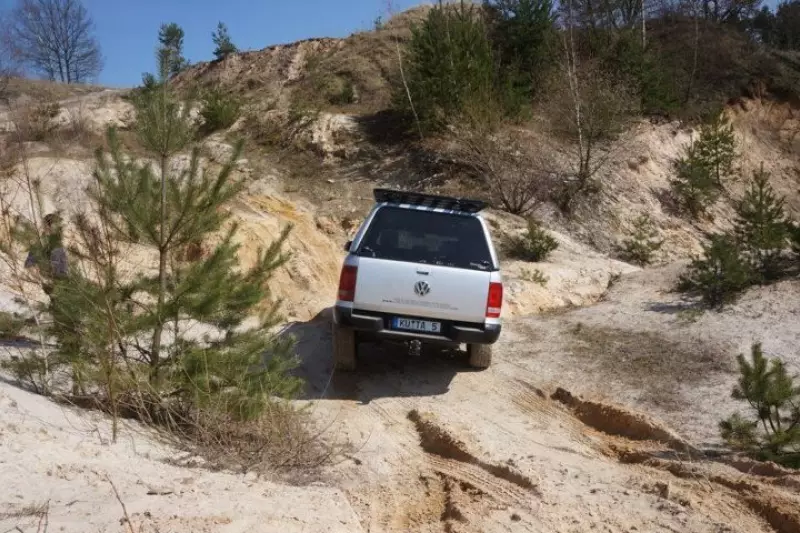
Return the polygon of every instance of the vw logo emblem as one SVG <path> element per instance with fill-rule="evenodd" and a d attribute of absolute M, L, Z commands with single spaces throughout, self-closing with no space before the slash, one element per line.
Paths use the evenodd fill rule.
<path fill-rule="evenodd" d="M 414 292 L 419 296 L 426 296 L 430 291 L 430 287 L 428 283 L 424 281 L 418 281 L 414 286 Z"/>

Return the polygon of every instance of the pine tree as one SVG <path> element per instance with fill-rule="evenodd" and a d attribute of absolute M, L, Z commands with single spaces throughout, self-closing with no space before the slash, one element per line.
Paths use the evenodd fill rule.
<path fill-rule="evenodd" d="M 233 43 L 229 34 L 227 26 L 223 22 L 219 22 L 216 31 L 212 35 L 212 40 L 216 47 L 214 51 L 214 55 L 217 60 L 223 60 L 230 55 L 238 52 L 238 48 Z"/>
<path fill-rule="evenodd" d="M 153 305 L 142 305 L 135 324 L 136 334 L 150 334 L 149 346 L 145 351 L 150 369 L 150 382 L 159 387 L 160 393 L 194 395 L 193 401 L 205 404 L 223 394 L 240 415 L 253 415 L 266 399 L 265 393 L 288 392 L 295 386 L 291 380 L 279 381 L 275 375 L 289 367 L 288 351 L 291 346 L 277 340 L 267 330 L 274 325 L 275 314 L 264 316 L 259 328 L 245 332 L 237 331 L 242 322 L 268 295 L 267 283 L 273 271 L 288 259 L 280 250 L 288 235 L 289 228 L 266 250 L 262 252 L 253 268 L 242 273 L 237 270 L 236 226 L 228 224 L 230 216 L 222 208 L 242 190 L 242 183 L 233 179 L 232 174 L 243 147 L 238 143 L 229 161 L 215 174 L 201 169 L 199 149 L 193 148 L 187 169 L 177 172 L 170 168 L 170 157 L 186 147 L 194 136 L 188 112 L 190 105 L 178 101 L 164 78 L 171 64 L 171 56 L 162 54 L 159 67 L 161 79 L 157 90 L 140 93 L 135 102 L 138 120 L 137 128 L 142 146 L 155 156 L 159 165 L 140 164 L 125 157 L 114 130 L 109 132 L 110 159 L 98 152 L 97 161 L 95 201 L 117 231 L 119 240 L 152 247 L 158 253 L 158 269 L 154 276 L 142 275 L 135 283 L 136 291 L 149 295 Z M 168 327 L 177 327 L 187 319 L 215 326 L 221 333 L 221 340 L 207 343 L 191 341 L 172 331 L 177 337 L 171 346 L 164 347 L 163 336 Z M 208 256 L 191 262 L 182 260 L 188 249 L 210 236 L 222 233 L 222 240 Z M 260 363 L 264 354 L 272 352 L 273 366 L 264 368 Z M 276 383 L 286 384 L 284 390 L 276 391 Z"/>
<path fill-rule="evenodd" d="M 643 214 L 634 221 L 634 230 L 630 238 L 626 239 L 623 243 L 622 254 L 625 259 L 641 266 L 644 266 L 651 263 L 654 253 L 658 251 L 663 245 L 664 241 L 658 238 L 658 232 L 649 215 Z"/>
<path fill-rule="evenodd" d="M 72 218 L 68 245 L 70 262 L 66 273 L 48 270 L 48 252 L 62 240 L 57 227 L 44 235 L 35 222 L 11 221 L 7 213 L 1 213 L 0 254 L 12 265 L 22 263 L 14 256 L 20 248 L 31 251 L 32 261 L 40 260 L 39 275 L 25 271 L 21 280 L 36 280 L 49 285 L 50 303 L 41 307 L 54 317 L 43 338 L 56 340 L 55 350 L 46 346 L 4 366 L 45 393 L 65 394 L 83 404 L 106 409 L 116 417 L 123 412 L 177 431 L 179 435 L 208 443 L 246 432 L 256 448 L 263 449 L 258 416 L 273 399 L 297 393 L 302 382 L 288 374 L 295 364 L 292 339 L 279 337 L 274 331 L 280 302 L 271 302 L 269 287 L 270 276 L 289 258 L 282 250 L 291 229 L 287 227 L 272 243 L 258 253 L 253 265 L 246 268 L 238 262 L 237 226 L 226 207 L 245 187 L 234 171 L 243 146 L 238 142 L 229 161 L 214 167 L 201 161 L 189 112 L 192 103 L 179 101 L 168 82 L 175 56 L 162 47 L 157 75 L 150 75 L 148 86 L 134 94 L 139 145 L 146 153 L 143 160 L 125 151 L 113 127 L 107 133 L 107 150 L 97 149 L 93 179 L 87 190 L 92 208 Z M 64 369 L 71 375 L 71 396 L 60 379 Z M 134 266 L 140 274 L 131 273 L 130 259 L 135 253 L 144 258 Z M 191 148 L 191 155 L 183 166 L 175 155 Z M 38 184 L 31 188 L 32 210 L 37 201 Z"/>
<path fill-rule="evenodd" d="M 763 353 L 761 343 L 755 343 L 751 349 L 751 356 L 749 362 L 741 353 L 737 358 L 739 369 L 739 379 L 732 393 L 732 398 L 747 402 L 755 414 L 755 421 L 749 420 L 737 413 L 720 423 L 721 437 L 734 448 L 752 453 L 761 458 L 796 465 L 800 448 L 800 388 L 795 386 L 793 377 L 789 375 L 783 362 L 778 359 L 767 360 Z"/>
<path fill-rule="evenodd" d="M 484 8 L 487 12 L 491 34 L 491 40 L 497 49 L 500 62 L 505 76 L 511 77 L 511 82 L 524 98 L 529 100 L 537 91 L 537 82 L 542 80 L 547 71 L 553 66 L 554 60 L 550 48 L 555 37 L 555 15 L 553 0 L 484 0 Z"/>
<path fill-rule="evenodd" d="M 719 191 L 710 168 L 700 154 L 699 143 L 693 143 L 686 148 L 682 157 L 673 162 L 674 176 L 671 182 L 671 187 L 679 202 L 693 217 L 697 218 L 706 213 L 709 207 L 715 203 L 719 196 Z"/>
<path fill-rule="evenodd" d="M 512 236 L 507 239 L 506 246 L 508 254 L 512 257 L 526 261 L 533 262 L 545 261 L 551 253 L 557 249 L 559 245 L 557 240 L 548 233 L 536 219 L 529 219 L 526 232 L 519 236 Z"/>
<path fill-rule="evenodd" d="M 200 113 L 203 120 L 202 129 L 204 133 L 209 133 L 230 127 L 237 121 L 241 114 L 241 101 L 233 94 L 225 93 L 217 87 L 213 87 L 205 92 L 202 99 L 202 106 Z"/>
<path fill-rule="evenodd" d="M 770 174 L 763 170 L 763 163 L 761 168 L 754 172 L 752 182 L 744 197 L 738 204 L 735 225 L 735 232 L 751 264 L 753 271 L 763 280 L 773 279 L 779 272 L 779 258 L 786 246 L 788 235 L 788 223 L 784 208 L 784 198 L 777 196 L 769 183 Z"/>
<path fill-rule="evenodd" d="M 52 260 L 55 248 L 63 248 L 61 223 L 48 229 L 47 217 L 42 217 L 43 200 L 40 183 L 33 181 L 28 183 L 31 211 L 28 216 L 12 215 L 9 209 L 2 213 L 3 230 L 0 242 L 0 255 L 11 271 L 7 282 L 13 284 L 15 292 L 25 296 L 25 302 L 34 315 L 49 315 L 51 319 L 43 322 L 37 319 L 33 334 L 40 342 L 38 349 L 30 350 L 20 357 L 0 362 L 0 367 L 8 370 L 27 385 L 39 393 L 52 394 L 53 375 L 65 373 L 72 376 L 75 383 L 79 382 L 81 361 L 77 357 L 81 352 L 74 347 L 75 337 L 62 321 L 63 313 L 58 313 L 63 307 L 59 305 L 61 291 L 59 286 L 65 281 L 65 276 L 56 274 Z M 38 286 L 45 294 L 44 300 L 27 293 L 24 284 Z M 44 347 L 45 340 L 56 339 L 56 348 L 51 350 Z"/>
<path fill-rule="evenodd" d="M 147 188 L 142 190 L 153 195 L 152 186 L 160 194 L 157 205 L 147 206 L 152 210 L 146 213 L 142 212 L 138 216 L 150 218 L 149 223 L 139 222 L 138 227 L 147 227 L 149 243 L 158 249 L 158 304 L 160 323 L 153 329 L 152 350 L 151 356 L 154 366 L 160 358 L 164 308 L 168 282 L 169 238 L 168 216 L 169 204 L 169 173 L 168 164 L 171 157 L 187 147 L 195 136 L 195 130 L 189 115 L 192 103 L 177 101 L 167 82 L 175 67 L 175 56 L 167 46 L 161 48 L 158 60 L 158 79 L 148 88 L 134 97 L 137 120 L 136 128 L 140 141 L 145 149 L 156 156 L 159 164 L 159 184 L 146 180 L 141 185 Z M 140 170 L 135 166 L 127 166 L 120 157 L 116 172 L 134 174 Z M 100 172 L 109 172 L 101 158 L 98 162 Z M 119 149 L 118 140 L 112 136 L 109 140 Z M 132 234 L 135 243 L 142 237 Z M 125 221 L 134 228 L 137 224 L 132 221 Z M 119 155 L 112 150 L 112 155 L 117 159 Z M 195 167 L 191 172 L 198 172 Z"/>
<path fill-rule="evenodd" d="M 734 301 L 741 291 L 748 287 L 752 281 L 752 273 L 747 262 L 742 259 L 741 250 L 736 240 L 729 235 L 714 235 L 708 244 L 704 245 L 703 257 L 693 259 L 687 271 L 680 279 L 680 288 L 685 291 L 699 293 L 706 305 L 710 307 L 720 307 L 725 304 Z"/>
<path fill-rule="evenodd" d="M 458 7 L 438 5 L 433 8 L 420 26 L 413 28 L 406 58 L 408 90 L 423 127 L 429 130 L 441 128 L 448 122 L 467 112 L 484 112 L 493 104 L 494 92 L 494 66 L 492 50 L 482 18 L 474 6 L 462 2 Z M 398 88 L 395 98 L 395 105 L 404 111 L 410 105 L 404 88 Z"/>
<path fill-rule="evenodd" d="M 131 284 L 120 283 L 116 291 L 135 311 L 119 338 L 121 346 L 138 354 L 147 367 L 148 392 L 160 402 L 168 398 L 184 409 L 214 409 L 242 419 L 256 416 L 272 397 L 296 393 L 299 382 L 285 374 L 294 365 L 291 342 L 277 338 L 270 330 L 277 321 L 277 306 L 261 316 L 257 327 L 242 330 L 242 325 L 269 296 L 268 282 L 273 272 L 288 259 L 281 249 L 291 230 L 287 227 L 275 242 L 260 252 L 253 268 L 241 269 L 237 261 L 238 247 L 235 240 L 237 230 L 224 206 L 242 191 L 243 183 L 234 179 L 233 173 L 243 145 L 237 144 L 233 154 L 217 173 L 202 168 L 198 147 L 193 148 L 186 169 L 173 170 L 172 156 L 189 146 L 194 134 L 186 102 L 179 102 L 166 81 L 172 63 L 170 54 L 160 55 L 160 78 L 154 90 L 141 92 L 134 101 L 137 112 L 137 130 L 142 146 L 155 157 L 157 164 L 141 163 L 127 157 L 113 128 L 108 133 L 109 153 L 97 152 L 95 178 L 92 196 L 104 225 L 112 229 L 114 241 L 152 248 L 159 259 L 154 274 L 143 273 Z M 207 324 L 217 334 L 203 339 L 190 338 L 181 328 L 188 322 Z M 214 235 L 221 241 L 205 255 L 187 260 L 190 250 Z M 168 331 L 173 338 L 171 345 L 163 342 Z"/>
<path fill-rule="evenodd" d="M 721 113 L 701 127 L 699 138 L 696 144 L 699 158 L 709 170 L 717 186 L 723 188 L 723 179 L 733 174 L 733 165 L 736 155 L 736 143 L 733 128 L 724 113 Z"/>
<path fill-rule="evenodd" d="M 178 24 L 174 23 L 162 24 L 160 28 L 159 35 L 160 48 L 158 49 L 159 62 L 166 60 L 167 66 L 167 72 L 169 76 L 174 76 L 189 66 L 189 63 L 183 55 L 183 49 L 184 31 Z"/>

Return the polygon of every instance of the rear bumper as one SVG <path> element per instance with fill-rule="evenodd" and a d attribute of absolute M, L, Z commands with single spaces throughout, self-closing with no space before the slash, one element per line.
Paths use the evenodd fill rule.
<path fill-rule="evenodd" d="M 436 335 L 414 332 L 399 331 L 390 329 L 388 317 L 379 313 L 365 312 L 337 306 L 334 310 L 334 323 L 339 326 L 350 328 L 374 338 L 390 340 L 419 340 L 424 342 L 448 344 L 493 344 L 498 340 L 502 328 L 500 324 L 481 325 L 442 321 L 442 334 Z"/>

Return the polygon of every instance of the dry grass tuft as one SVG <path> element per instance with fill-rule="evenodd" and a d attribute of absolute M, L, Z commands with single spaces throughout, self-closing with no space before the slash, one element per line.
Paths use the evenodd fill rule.
<path fill-rule="evenodd" d="M 12 520 L 27 524 L 28 520 L 36 523 L 36 533 L 46 533 L 49 525 L 49 520 L 50 500 L 43 503 L 38 503 L 25 505 L 18 508 L 3 512 L 0 512 L 0 521 Z M 28 531 L 28 529 L 22 529 L 19 524 L 8 531 Z"/>
<path fill-rule="evenodd" d="M 183 420 L 169 428 L 169 437 L 190 456 L 202 458 L 205 466 L 213 470 L 221 470 L 283 475 L 291 473 L 296 476 L 300 470 L 313 476 L 313 472 L 319 467 L 330 461 L 336 452 L 335 447 L 325 442 L 322 435 L 325 431 L 316 429 L 307 413 L 287 403 L 274 402 L 268 406 L 264 413 L 255 420 L 241 421 L 221 414 L 207 413 L 193 420 Z"/>
<path fill-rule="evenodd" d="M 677 342 L 656 333 L 627 331 L 618 329 L 583 325 L 579 325 L 571 330 L 571 352 L 577 363 L 600 376 L 608 376 L 621 382 L 626 389 L 641 391 L 643 400 L 654 405 L 679 408 L 684 406 L 680 396 L 679 387 L 708 381 L 709 375 L 732 372 L 730 359 L 725 354 L 696 342 Z"/>

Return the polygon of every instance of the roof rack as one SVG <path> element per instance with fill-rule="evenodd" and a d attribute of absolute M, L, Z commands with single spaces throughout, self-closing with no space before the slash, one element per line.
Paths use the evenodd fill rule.
<path fill-rule="evenodd" d="M 477 213 L 489 206 L 486 202 L 479 200 L 441 196 L 404 191 L 376 188 L 374 192 L 375 201 L 379 203 L 402 204 L 422 206 L 470 213 Z"/>

